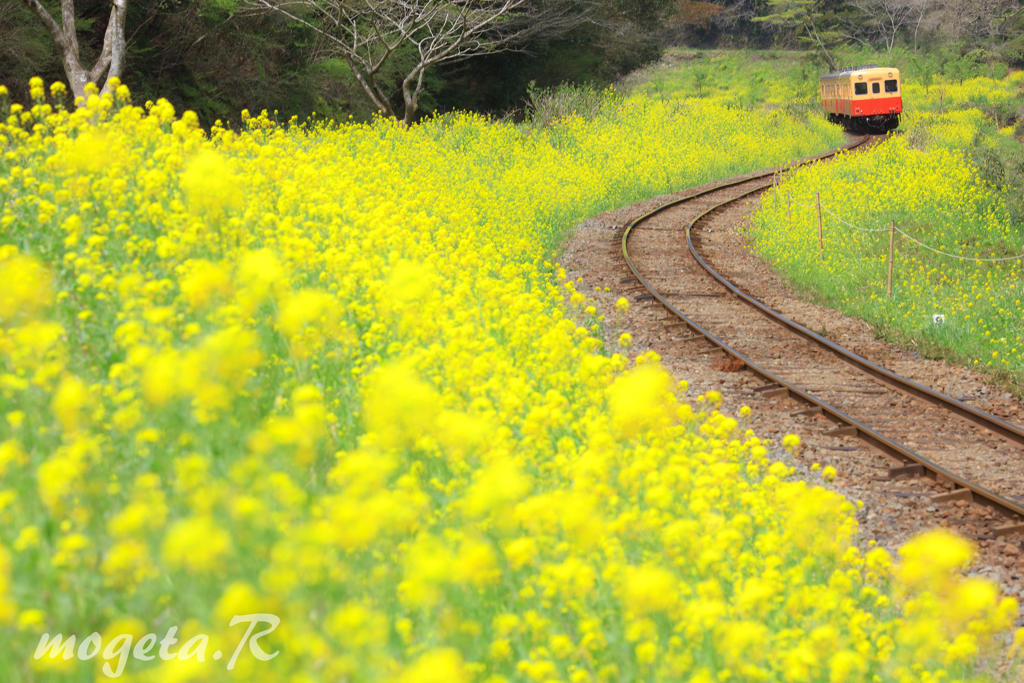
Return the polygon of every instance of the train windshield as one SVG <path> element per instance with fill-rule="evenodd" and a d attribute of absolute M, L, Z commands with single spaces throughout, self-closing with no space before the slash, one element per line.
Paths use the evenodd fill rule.
<path fill-rule="evenodd" d="M 868 87 L 867 83 L 859 82 L 854 84 L 854 95 L 864 95 L 868 94 Z"/>
<path fill-rule="evenodd" d="M 885 80 L 885 91 L 888 93 L 893 93 L 898 92 L 898 88 L 897 79 Z"/>
<path fill-rule="evenodd" d="M 880 93 L 880 84 L 876 82 L 875 82 L 873 83 L 872 84 L 872 91 L 875 95 L 876 94 Z"/>

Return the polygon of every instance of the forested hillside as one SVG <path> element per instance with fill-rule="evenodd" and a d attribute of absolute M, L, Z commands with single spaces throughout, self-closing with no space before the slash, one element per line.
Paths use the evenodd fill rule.
<path fill-rule="evenodd" d="M 432 112 L 465 109 L 500 114 L 523 113 L 531 84 L 542 88 L 566 82 L 603 86 L 634 69 L 658 59 L 666 46 L 810 49 L 824 69 L 834 63 L 837 49 L 863 46 L 890 52 L 895 46 L 959 70 L 982 70 L 993 63 L 1024 66 L 1024 3 L 1013 0 L 640 0 L 493 0 L 460 7 L 462 18 L 494 14 L 499 20 L 486 24 L 469 50 L 466 45 L 417 71 L 424 36 L 435 38 L 446 19 L 438 18 L 436 2 L 355 3 L 332 0 L 122 0 L 5 0 L 0 7 L 0 79 L 17 102 L 28 103 L 28 78 L 40 75 L 46 82 L 70 80 L 58 40 L 73 43 L 84 70 L 102 85 L 105 73 L 121 78 L 139 101 L 164 97 L 177 107 L 195 110 L 204 126 L 236 118 L 241 109 L 277 111 L 280 120 L 317 113 L 334 118 L 366 119 L 377 109 L 414 120 Z M 370 41 L 353 49 L 351 35 L 361 40 L 385 23 L 396 25 L 395 8 L 418 12 L 415 26 L 392 42 Z M 61 16 L 74 16 L 74 31 L 65 30 Z M 373 72 L 360 71 L 359 59 L 375 63 Z M 447 50 L 452 37 L 441 35 L 439 45 Z M 123 29 L 123 44 L 104 38 L 118 34 Z M 345 16 L 356 30 L 346 32 Z"/>

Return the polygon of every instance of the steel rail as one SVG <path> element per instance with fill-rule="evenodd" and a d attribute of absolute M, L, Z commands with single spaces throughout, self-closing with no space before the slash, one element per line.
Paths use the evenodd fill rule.
<path fill-rule="evenodd" d="M 813 407 L 812 412 L 820 412 L 837 425 L 837 429 L 825 433 L 837 436 L 855 436 L 870 446 L 898 461 L 910 465 L 890 469 L 890 475 L 921 474 L 935 480 L 944 479 L 954 486 L 953 492 L 932 497 L 936 500 L 963 499 L 990 506 L 1012 520 L 1024 517 L 1024 507 L 955 474 L 940 465 L 892 440 L 819 398 L 776 376 L 741 353 L 685 315 L 653 288 L 641 274 L 629 256 L 628 242 L 634 228 L 650 218 L 669 209 L 711 193 L 774 175 L 777 171 L 770 171 L 737 180 L 729 180 L 661 206 L 631 222 L 622 234 L 622 254 L 631 272 L 652 297 L 691 329 L 695 338 L 702 338 L 728 355 L 738 360 L 766 383 L 763 395 L 788 394 Z M 691 228 L 715 211 L 772 186 L 767 182 L 706 209 L 686 227 L 688 249 L 700 266 L 732 295 L 778 325 L 819 346 L 892 389 L 932 403 L 1016 443 L 1024 444 L 1024 431 L 987 413 L 915 383 L 852 353 L 780 314 L 748 295 L 718 273 L 697 253 L 691 237 Z M 791 168 L 834 156 L 837 151 L 786 166 Z M 1002 529 L 1004 533 L 1022 530 L 1018 524 Z M 866 143 L 866 138 L 844 147 L 851 149 Z"/>

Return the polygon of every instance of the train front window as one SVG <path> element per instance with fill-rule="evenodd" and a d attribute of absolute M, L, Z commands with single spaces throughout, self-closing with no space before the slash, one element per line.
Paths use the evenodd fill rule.
<path fill-rule="evenodd" d="M 854 84 L 854 95 L 864 95 L 868 94 L 868 87 L 867 83 L 859 82 Z"/>
<path fill-rule="evenodd" d="M 885 92 L 890 93 L 894 93 L 898 92 L 898 88 L 897 79 L 885 80 Z"/>
<path fill-rule="evenodd" d="M 875 95 L 876 94 L 880 93 L 880 85 L 878 82 L 874 82 L 873 84 L 872 82 L 872 91 Z"/>

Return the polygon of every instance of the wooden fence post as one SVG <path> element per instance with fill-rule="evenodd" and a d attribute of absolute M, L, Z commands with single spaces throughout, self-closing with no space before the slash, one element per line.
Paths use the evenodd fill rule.
<path fill-rule="evenodd" d="M 778 206 L 778 187 L 777 174 L 773 174 L 774 201 L 774 207 L 777 213 L 779 207 Z"/>
<path fill-rule="evenodd" d="M 816 201 L 818 225 L 819 256 L 822 261 L 823 259 L 823 248 L 822 225 L 822 217 L 820 197 L 820 192 L 816 192 Z"/>
<path fill-rule="evenodd" d="M 890 221 L 890 225 L 888 267 L 887 294 L 888 298 L 891 298 L 892 294 L 892 277 L 894 253 L 894 221 Z"/>

